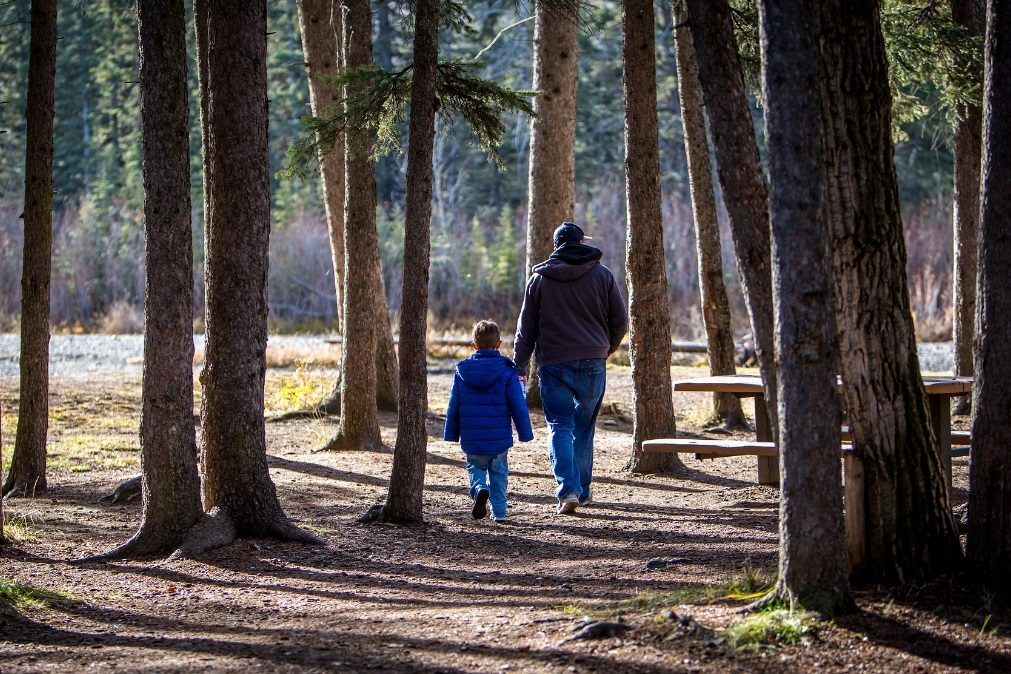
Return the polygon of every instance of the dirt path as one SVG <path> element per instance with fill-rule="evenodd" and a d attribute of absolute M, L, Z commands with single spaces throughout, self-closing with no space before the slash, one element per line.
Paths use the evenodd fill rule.
<path fill-rule="evenodd" d="M 739 618 L 733 612 L 747 601 L 733 598 L 775 575 L 778 492 L 756 485 L 753 457 L 701 463 L 689 457 L 689 473 L 676 479 L 623 473 L 631 427 L 618 417 L 602 418 L 598 433 L 593 504 L 573 517 L 554 516 L 543 420 L 535 417 L 538 440 L 511 451 L 511 523 L 472 520 L 459 448 L 439 440 L 440 421 L 432 418 L 425 526 L 409 528 L 356 524 L 356 517 L 385 495 L 391 453 L 312 454 L 336 427 L 332 419 L 268 425 L 272 474 L 289 515 L 328 541 L 318 548 L 247 539 L 195 561 L 74 566 L 65 560 L 110 548 L 134 532 L 140 504 L 102 505 L 96 498 L 136 471 L 139 379 L 132 375 L 55 379 L 52 442 L 60 459 L 51 479 L 52 489 L 39 500 L 11 499 L 6 506 L 32 523 L 38 540 L 10 546 L 0 556 L 0 576 L 72 595 L 0 626 L 0 672 L 83 671 L 348 672 L 620 672 L 997 671 L 1011 672 L 1008 614 L 979 595 L 936 585 L 899 597 L 862 593 L 861 612 L 803 636 L 809 643 L 739 651 L 728 647 L 718 630 Z M 278 410 L 324 387 L 328 372 L 269 372 L 268 400 Z M 564 642 L 585 617 L 614 619 L 619 613 L 632 628 L 619 637 Z M 701 431 L 705 398 L 685 393 L 676 397 L 679 431 Z M 621 368 L 611 371 L 607 398 L 630 408 L 629 373 Z M 8 457 L 17 381 L 0 378 Z M 432 411 L 444 408 L 450 376 L 432 377 Z M 964 501 L 966 460 L 957 458 L 955 483 L 958 497 Z M 384 435 L 392 446 L 395 418 L 385 416 Z M 676 368 L 676 379 L 702 371 Z"/>

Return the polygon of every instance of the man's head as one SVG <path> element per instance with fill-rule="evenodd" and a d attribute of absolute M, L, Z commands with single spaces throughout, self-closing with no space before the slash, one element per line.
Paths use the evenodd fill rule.
<path fill-rule="evenodd" d="M 580 243 L 585 239 L 592 238 L 586 236 L 580 227 L 571 222 L 564 222 L 553 232 L 553 245 L 556 248 L 568 243 Z"/>
<path fill-rule="evenodd" d="M 500 331 L 498 325 L 493 321 L 489 319 L 480 321 L 475 324 L 473 330 L 473 339 L 472 346 L 476 349 L 497 349 L 501 343 Z"/>

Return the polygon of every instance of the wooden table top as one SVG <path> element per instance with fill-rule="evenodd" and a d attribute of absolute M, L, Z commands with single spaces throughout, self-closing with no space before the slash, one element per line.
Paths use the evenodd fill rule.
<path fill-rule="evenodd" d="M 760 375 L 726 375 L 695 378 L 674 382 L 673 389 L 677 391 L 724 392 L 729 393 L 759 395 L 763 394 L 762 381 Z M 932 376 L 923 378 L 925 388 L 928 395 L 958 395 L 970 393 L 972 389 L 972 377 L 940 377 Z M 839 378 L 839 387 L 843 383 Z"/>

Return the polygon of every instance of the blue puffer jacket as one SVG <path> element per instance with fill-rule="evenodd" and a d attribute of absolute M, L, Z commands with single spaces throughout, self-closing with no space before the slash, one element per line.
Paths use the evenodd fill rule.
<path fill-rule="evenodd" d="M 462 450 L 467 454 L 494 455 L 505 451 L 513 445 L 512 422 L 514 422 L 521 442 L 533 441 L 532 428 L 522 386 L 518 378 L 518 370 L 512 361 L 493 349 L 476 351 L 469 359 L 459 361 L 447 410 L 444 439 L 453 442 L 460 441 Z"/>

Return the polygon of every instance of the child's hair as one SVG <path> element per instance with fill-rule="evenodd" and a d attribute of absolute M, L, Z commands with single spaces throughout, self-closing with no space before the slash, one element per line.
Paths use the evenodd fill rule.
<path fill-rule="evenodd" d="M 501 341 L 499 326 L 493 321 L 489 319 L 480 321 L 475 324 L 473 330 L 473 340 L 478 349 L 497 349 Z"/>

